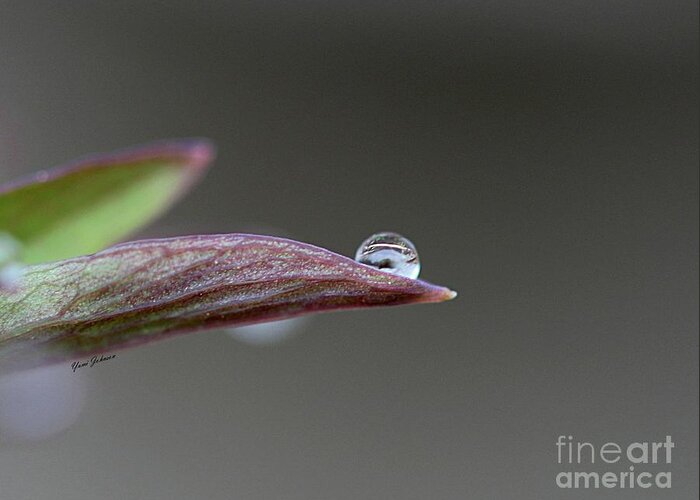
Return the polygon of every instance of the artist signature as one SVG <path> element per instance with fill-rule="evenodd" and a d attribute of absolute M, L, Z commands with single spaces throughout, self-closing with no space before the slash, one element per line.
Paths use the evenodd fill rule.
<path fill-rule="evenodd" d="M 115 358 L 116 354 L 110 355 L 104 355 L 94 356 L 86 361 L 76 361 L 71 364 L 72 371 L 75 372 L 81 368 L 88 367 L 92 367 L 101 362 L 109 360 Z"/>

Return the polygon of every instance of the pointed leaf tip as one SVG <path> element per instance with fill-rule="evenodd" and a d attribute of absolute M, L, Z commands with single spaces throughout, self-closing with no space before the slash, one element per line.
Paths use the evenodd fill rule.
<path fill-rule="evenodd" d="M 453 298 L 456 292 L 426 282 L 383 272 L 322 248 L 286 239 L 243 234 L 194 236 L 140 241 L 118 245 L 97 254 L 26 268 L 19 292 L 12 294 L 0 294 L 0 363 L 21 360 L 23 365 L 39 361 L 68 359 L 128 347 L 187 332 L 276 320 L 315 312 L 416 303 L 439 302 Z"/>

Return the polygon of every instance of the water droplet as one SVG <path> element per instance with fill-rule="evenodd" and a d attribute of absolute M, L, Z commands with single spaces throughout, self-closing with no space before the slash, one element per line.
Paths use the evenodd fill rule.
<path fill-rule="evenodd" d="M 4 375 L 0 377 L 0 439 L 11 441 L 34 441 L 48 438 L 65 430 L 77 421 L 86 400 L 88 391 L 88 381 L 82 373 L 73 373 L 68 364 L 57 364 Z"/>
<path fill-rule="evenodd" d="M 7 233 L 0 232 L 0 291 L 7 290 L 13 291 L 18 285 L 23 272 L 23 268 L 20 264 L 16 262 L 20 249 L 20 244 Z"/>
<path fill-rule="evenodd" d="M 0 266 L 4 265 L 14 260 L 19 252 L 20 246 L 18 242 L 8 234 L 4 232 L 0 232 Z"/>
<path fill-rule="evenodd" d="M 20 284 L 24 271 L 24 267 L 15 263 L 10 263 L 0 267 L 0 291 L 15 291 Z"/>
<path fill-rule="evenodd" d="M 302 331 L 306 325 L 309 319 L 308 317 L 293 317 L 272 322 L 268 322 L 236 327 L 225 330 L 230 336 L 250 345 L 271 345 L 280 343 L 293 337 Z"/>
<path fill-rule="evenodd" d="M 418 254 L 414 245 L 406 238 L 398 234 L 390 232 L 383 232 L 372 235 L 361 244 L 356 253 L 355 260 L 360 263 L 374 267 L 382 271 L 414 279 L 418 277 L 420 270 L 420 264 Z"/>

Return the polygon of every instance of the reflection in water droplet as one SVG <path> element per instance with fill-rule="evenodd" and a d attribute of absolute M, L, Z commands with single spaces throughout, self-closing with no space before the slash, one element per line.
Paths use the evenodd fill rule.
<path fill-rule="evenodd" d="M 420 270 L 420 264 L 418 254 L 414 245 L 406 238 L 398 234 L 390 232 L 382 232 L 373 235 L 365 240 L 356 251 L 355 261 L 374 267 L 382 271 L 414 279 L 418 277 Z"/>

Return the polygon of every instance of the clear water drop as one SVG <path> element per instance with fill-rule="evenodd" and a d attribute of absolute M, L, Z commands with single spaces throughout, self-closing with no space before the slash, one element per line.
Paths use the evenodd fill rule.
<path fill-rule="evenodd" d="M 228 329 L 225 332 L 232 337 L 247 344 L 260 346 L 278 344 L 287 340 L 302 332 L 309 320 L 309 317 L 299 316 L 275 321 L 236 327 Z"/>
<path fill-rule="evenodd" d="M 0 440 L 15 441 L 37 441 L 51 437 L 67 429 L 77 421 L 87 398 L 89 385 L 85 374 L 72 371 L 69 364 L 58 364 L 7 374 L 0 376 Z"/>
<path fill-rule="evenodd" d="M 360 245 L 356 253 L 355 260 L 360 263 L 374 267 L 382 271 L 414 279 L 418 277 L 420 270 L 420 261 L 415 247 L 411 241 L 397 233 L 389 232 L 380 232 L 369 237 Z"/>
<path fill-rule="evenodd" d="M 20 244 L 8 234 L 0 231 L 0 291 L 5 290 L 13 291 L 18 286 L 24 269 L 17 261 L 18 255 L 20 251 Z"/>

